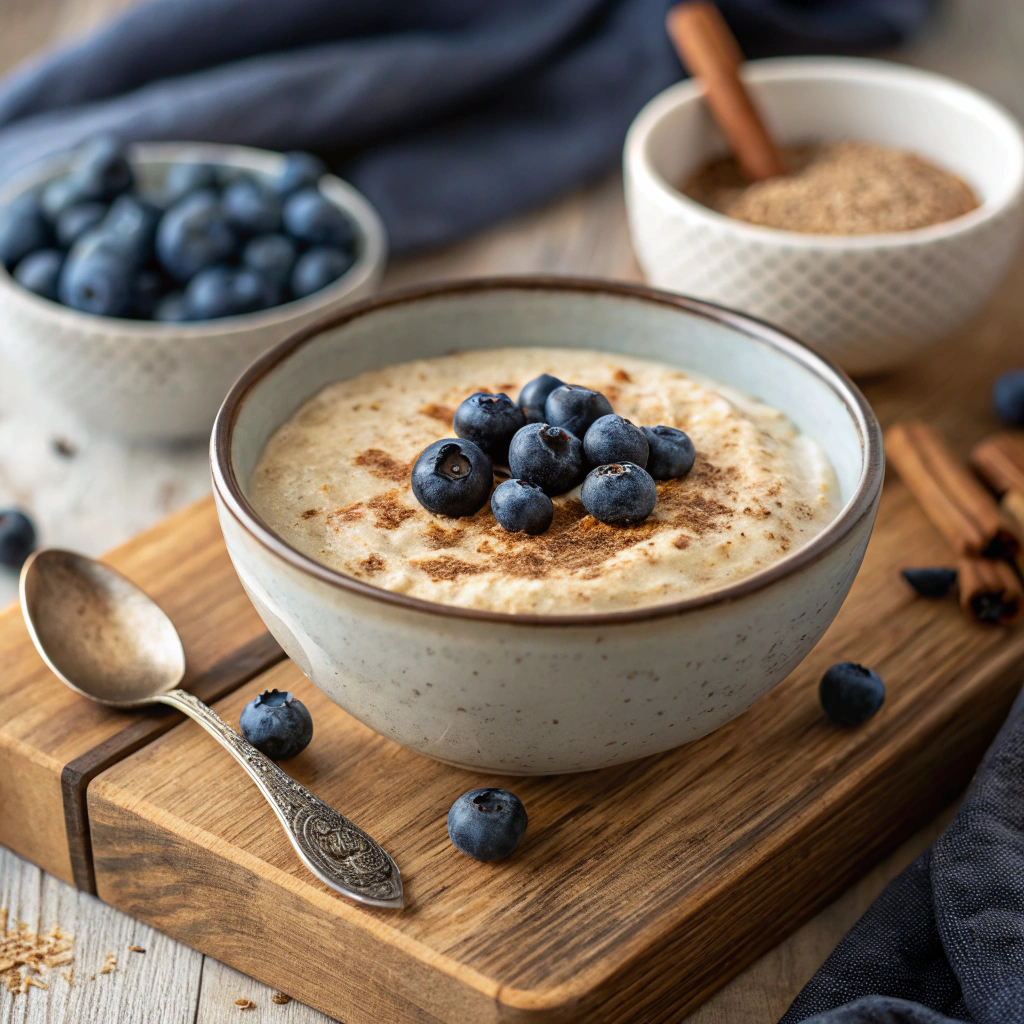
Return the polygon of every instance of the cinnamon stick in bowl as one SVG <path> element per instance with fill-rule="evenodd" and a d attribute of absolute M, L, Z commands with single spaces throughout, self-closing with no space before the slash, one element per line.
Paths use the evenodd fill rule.
<path fill-rule="evenodd" d="M 906 421 L 895 425 L 886 432 L 885 443 L 887 457 L 933 524 L 945 537 L 956 553 L 962 556 L 984 556 L 990 558 L 1014 558 L 1020 550 L 1020 538 L 1017 530 L 1001 510 L 992 496 L 957 457 L 934 429 L 921 421 Z"/>

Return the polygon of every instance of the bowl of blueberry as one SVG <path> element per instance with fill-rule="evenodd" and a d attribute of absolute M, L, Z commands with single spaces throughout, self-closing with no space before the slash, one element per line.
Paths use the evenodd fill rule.
<path fill-rule="evenodd" d="M 8 184 L 0 193 L 0 348 L 8 362 L 29 382 L 97 431 L 146 440 L 173 440 L 206 435 L 227 389 L 245 366 L 263 351 L 319 317 L 377 290 L 386 260 L 386 235 L 375 210 L 355 189 L 331 174 L 317 157 L 303 153 L 278 154 L 244 147 L 194 143 L 157 143 L 123 146 L 111 137 L 100 137 Z"/>

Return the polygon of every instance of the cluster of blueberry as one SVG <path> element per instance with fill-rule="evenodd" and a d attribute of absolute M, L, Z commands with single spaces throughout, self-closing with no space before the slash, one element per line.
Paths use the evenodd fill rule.
<path fill-rule="evenodd" d="M 124 149 L 115 139 L 101 136 L 76 151 L 70 171 L 36 192 L 25 193 L 0 212 L 0 261 L 22 286 L 48 299 L 88 313 L 171 322 L 203 320 L 254 312 L 314 293 L 343 275 L 355 261 L 356 235 L 349 216 L 320 193 L 317 184 L 327 167 L 316 157 L 303 153 L 287 154 L 282 172 L 273 178 L 199 163 L 173 164 L 159 193 L 142 193 Z"/>
<path fill-rule="evenodd" d="M 627 526 L 644 521 L 654 509 L 657 497 L 656 479 L 684 478 L 695 462 L 694 445 L 685 433 L 669 426 L 638 427 L 615 413 L 605 395 L 545 374 L 525 384 L 516 404 L 506 394 L 475 393 L 460 404 L 452 422 L 457 437 L 435 441 L 420 454 L 412 470 L 412 489 L 418 501 L 431 512 L 454 517 L 473 515 L 489 499 L 497 522 L 507 531 L 537 535 L 547 530 L 553 520 L 552 496 L 563 494 L 583 482 L 581 500 L 588 513 L 608 525 Z M 493 465 L 508 465 L 513 476 L 492 491 Z"/>

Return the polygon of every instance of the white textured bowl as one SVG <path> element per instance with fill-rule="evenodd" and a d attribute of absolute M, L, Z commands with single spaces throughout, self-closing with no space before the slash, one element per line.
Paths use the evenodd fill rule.
<path fill-rule="evenodd" d="M 270 631 L 310 679 L 336 703 L 378 732 L 433 758 L 478 769 L 525 774 L 571 772 L 625 762 L 691 741 L 728 722 L 778 683 L 805 657 L 835 616 L 858 570 L 877 509 L 884 472 L 880 429 L 864 398 L 844 375 L 799 343 L 765 324 L 693 300 L 616 283 L 515 278 L 437 286 L 363 304 L 278 346 L 253 365 L 233 387 L 216 421 L 211 448 L 214 489 L 225 542 L 239 578 Z M 257 515 L 246 496 L 253 468 L 271 434 L 324 385 L 382 366 L 463 350 L 519 345 L 588 348 L 654 358 L 719 380 L 765 399 L 821 443 L 837 472 L 843 510 L 819 536 L 766 569 L 710 594 L 626 612 L 548 616 L 500 614 L 441 605 L 386 591 L 326 568 L 285 544 Z"/>
<path fill-rule="evenodd" d="M 860 236 L 822 236 L 775 230 L 725 217 L 683 196 L 674 186 L 727 149 L 695 81 L 681 82 L 651 100 L 635 119 L 626 139 L 624 162 L 629 227 L 637 256 L 649 283 L 734 307 L 780 325 L 855 375 L 891 369 L 960 329 L 975 315 L 1001 280 L 1021 240 L 1024 146 L 1020 126 L 1002 107 L 978 92 L 942 76 L 886 62 L 839 58 L 796 58 L 749 62 L 742 73 L 775 136 L 785 144 L 854 139 L 913 151 L 962 176 L 982 200 L 979 209 L 949 222 L 906 232 Z"/>
<path fill-rule="evenodd" d="M 312 296 L 261 312 L 203 322 L 172 324 L 94 316 L 44 299 L 20 287 L 0 265 L 0 348 L 8 364 L 30 385 L 70 410 L 91 429 L 132 439 L 173 440 L 207 436 L 223 398 L 238 374 L 262 352 L 315 320 L 378 290 L 386 259 L 386 235 L 378 215 L 360 193 L 338 178 L 328 174 L 319 182 L 322 193 L 350 216 L 356 228 L 358 251 L 356 262 L 341 278 Z M 285 159 L 279 154 L 241 147 L 194 143 L 155 143 L 131 147 L 131 160 L 144 186 L 159 185 L 168 166 L 178 162 L 203 162 L 273 175 Z M 63 157 L 8 184 L 0 194 L 0 204 L 65 172 L 70 157 Z"/>

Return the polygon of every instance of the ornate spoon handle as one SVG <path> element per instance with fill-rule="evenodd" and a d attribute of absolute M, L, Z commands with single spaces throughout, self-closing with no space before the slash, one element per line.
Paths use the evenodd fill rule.
<path fill-rule="evenodd" d="M 254 781 L 275 811 L 301 860 L 318 877 L 328 885 L 354 900 L 374 906 L 400 908 L 404 905 L 403 888 L 399 870 L 389 855 L 368 835 L 293 779 L 243 738 L 204 703 L 184 690 L 176 689 L 154 698 L 190 716 L 230 751 Z"/>

